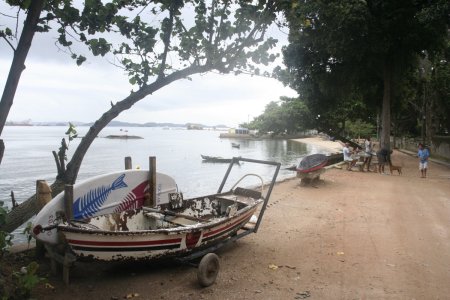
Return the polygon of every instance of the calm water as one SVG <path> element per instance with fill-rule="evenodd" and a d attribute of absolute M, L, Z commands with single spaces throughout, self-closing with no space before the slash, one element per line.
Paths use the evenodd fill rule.
<path fill-rule="evenodd" d="M 283 170 L 283 168 L 297 164 L 300 158 L 310 153 L 326 153 L 319 148 L 287 140 L 253 140 L 219 139 L 219 131 L 148 128 L 122 128 L 130 135 L 137 135 L 144 138 L 133 140 L 119 140 L 103 138 L 110 134 L 123 134 L 117 126 L 104 129 L 91 146 L 83 161 L 78 178 L 78 182 L 95 175 L 124 169 L 124 157 L 131 156 L 134 168 L 148 169 L 148 156 L 156 156 L 157 171 L 173 177 L 186 198 L 216 192 L 229 164 L 203 163 L 200 154 L 230 158 L 234 156 L 281 162 L 282 166 L 277 180 L 296 175 L 291 171 Z M 58 149 L 67 127 L 7 127 L 2 131 L 6 149 L 0 169 L 0 198 L 10 207 L 10 192 L 14 191 L 16 200 L 20 203 L 35 193 L 35 181 L 42 178 L 52 184 L 56 175 L 56 166 L 51 152 Z M 274 168 L 269 166 L 259 166 L 249 163 L 244 163 L 240 166 L 234 167 L 230 179 L 231 185 L 244 174 L 251 172 L 261 175 L 266 182 L 270 180 Z M 68 158 L 70 158 L 81 139 L 76 139 L 69 144 Z M 83 136 L 89 127 L 78 127 L 79 136 Z M 240 144 L 240 150 L 230 146 L 232 141 Z"/>

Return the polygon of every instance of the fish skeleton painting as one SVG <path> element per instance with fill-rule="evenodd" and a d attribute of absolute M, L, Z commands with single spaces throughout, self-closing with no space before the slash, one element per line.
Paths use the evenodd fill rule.
<path fill-rule="evenodd" d="M 149 189 L 149 185 L 148 180 L 143 182 L 137 186 L 125 197 L 120 205 L 118 205 L 114 211 L 116 213 L 128 210 L 141 208 L 143 205 L 145 197 L 145 194 L 148 193 Z"/>
<path fill-rule="evenodd" d="M 125 174 L 121 174 L 110 186 L 102 186 L 95 189 L 91 190 L 81 197 L 77 198 L 73 205 L 73 209 L 74 219 L 76 220 L 88 218 L 93 216 L 99 211 L 106 200 L 112 191 L 122 188 L 128 187 L 124 181 Z"/>

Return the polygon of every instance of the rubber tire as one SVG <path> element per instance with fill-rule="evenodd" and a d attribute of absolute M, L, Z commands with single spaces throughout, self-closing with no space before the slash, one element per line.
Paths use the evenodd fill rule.
<path fill-rule="evenodd" d="M 203 287 L 207 287 L 213 284 L 216 280 L 220 267 L 219 258 L 216 254 L 212 253 L 208 253 L 202 258 L 198 267 L 197 277 L 199 284 Z"/>

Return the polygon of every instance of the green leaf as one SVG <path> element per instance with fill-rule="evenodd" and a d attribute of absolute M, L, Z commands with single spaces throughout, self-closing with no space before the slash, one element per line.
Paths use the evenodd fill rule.
<path fill-rule="evenodd" d="M 79 55 L 76 60 L 76 64 L 79 66 L 86 61 L 86 57 L 85 57 L 81 55 Z"/>

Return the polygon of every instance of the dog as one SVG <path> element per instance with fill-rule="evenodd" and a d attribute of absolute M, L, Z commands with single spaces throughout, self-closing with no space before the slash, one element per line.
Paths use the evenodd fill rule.
<path fill-rule="evenodd" d="M 399 175 L 402 175 L 402 168 L 401 166 L 397 166 L 390 164 L 390 174 L 392 175 L 395 170 L 397 170 Z"/>

